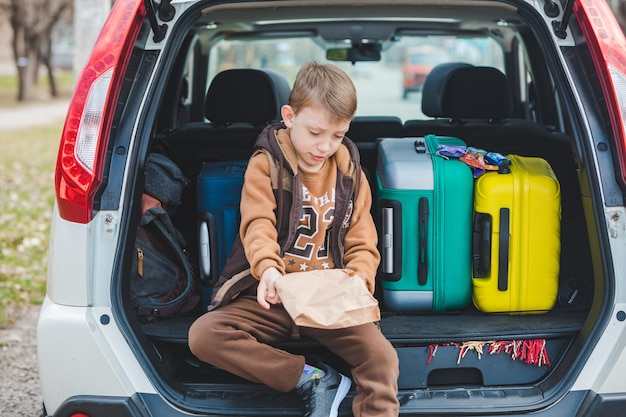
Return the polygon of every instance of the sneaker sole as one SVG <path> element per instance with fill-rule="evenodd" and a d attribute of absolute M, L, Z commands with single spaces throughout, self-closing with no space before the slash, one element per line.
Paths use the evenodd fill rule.
<path fill-rule="evenodd" d="M 331 406 L 331 411 L 329 417 L 338 417 L 338 410 L 341 403 L 348 393 L 351 386 L 351 379 L 341 374 L 341 380 Z"/>

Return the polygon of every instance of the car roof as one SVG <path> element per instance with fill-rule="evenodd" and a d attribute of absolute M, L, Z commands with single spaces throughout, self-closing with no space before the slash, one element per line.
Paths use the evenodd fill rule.
<path fill-rule="evenodd" d="M 376 1 L 364 0 L 355 8 L 354 2 L 346 1 L 262 2 L 250 2 L 231 4 L 226 3 L 214 6 L 197 21 L 196 28 L 210 28 L 210 32 L 227 39 L 263 37 L 288 33 L 292 36 L 317 37 L 319 42 L 327 45 L 359 40 L 387 44 L 402 36 L 420 36 L 450 34 L 465 34 L 473 36 L 496 36 L 505 42 L 525 27 L 518 12 L 518 8 L 506 3 L 491 1 L 452 0 L 411 2 L 403 1 L 390 1 L 383 4 Z"/>

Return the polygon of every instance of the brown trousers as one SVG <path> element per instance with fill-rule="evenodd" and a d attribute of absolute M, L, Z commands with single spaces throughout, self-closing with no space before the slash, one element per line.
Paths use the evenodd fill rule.
<path fill-rule="evenodd" d="M 242 294 L 231 303 L 203 315 L 194 322 L 189 331 L 189 346 L 193 354 L 203 361 L 251 381 L 264 384 L 274 389 L 285 392 L 294 389 L 301 375 L 305 362 L 304 357 L 271 347 L 293 337 L 294 323 L 281 304 L 272 306 L 268 311 L 259 305 L 254 294 Z M 356 386 L 356 394 L 352 406 L 354 417 L 397 417 L 399 412 L 397 379 L 399 374 L 398 354 L 374 323 L 342 329 L 320 329 L 304 327 L 297 328 L 300 334 L 312 337 L 352 366 L 352 378 Z"/>

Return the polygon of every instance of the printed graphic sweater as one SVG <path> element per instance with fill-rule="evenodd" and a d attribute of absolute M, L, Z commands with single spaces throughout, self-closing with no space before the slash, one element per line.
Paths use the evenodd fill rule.
<path fill-rule="evenodd" d="M 257 283 L 265 269 L 274 266 L 282 273 L 331 268 L 341 268 L 356 272 L 365 281 L 370 292 L 374 292 L 376 270 L 381 259 L 377 247 L 377 234 L 370 211 L 372 201 L 369 183 L 361 170 L 358 151 L 352 142 L 346 137 L 336 153 L 326 161 L 320 172 L 312 173 L 299 170 L 295 151 L 291 145 L 289 130 L 282 123 L 267 126 L 257 139 L 254 153 L 247 166 L 241 201 L 241 217 L 240 232 L 223 272 L 214 290 L 210 310 L 228 302 L 244 290 Z"/>

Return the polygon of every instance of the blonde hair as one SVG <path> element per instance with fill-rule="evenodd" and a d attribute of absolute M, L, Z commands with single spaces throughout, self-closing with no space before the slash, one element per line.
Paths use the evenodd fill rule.
<path fill-rule="evenodd" d="M 336 120 L 351 120 L 356 112 L 357 102 L 356 90 L 350 78 L 344 71 L 333 65 L 314 62 L 310 62 L 302 67 L 297 76 L 289 97 L 289 104 L 295 113 L 308 106 L 317 106 L 328 110 Z"/>

